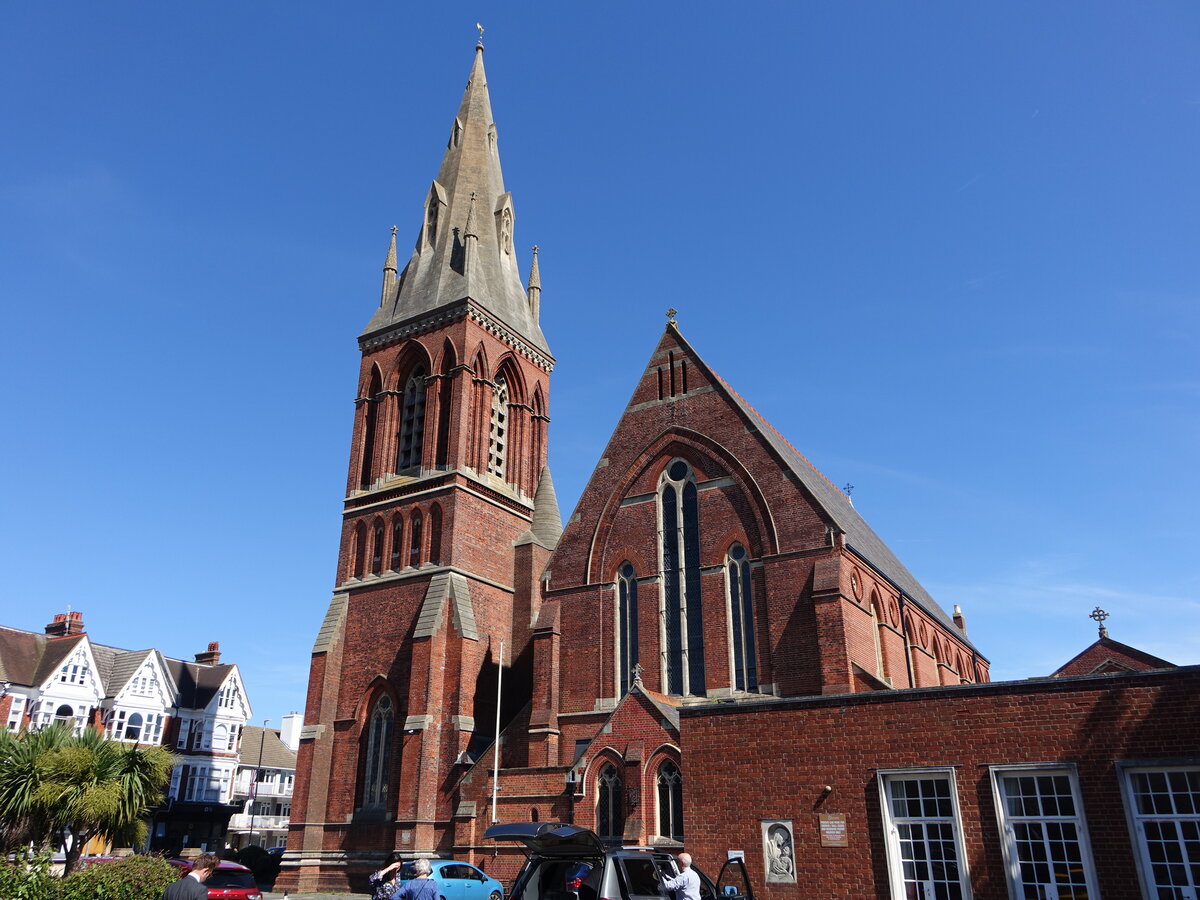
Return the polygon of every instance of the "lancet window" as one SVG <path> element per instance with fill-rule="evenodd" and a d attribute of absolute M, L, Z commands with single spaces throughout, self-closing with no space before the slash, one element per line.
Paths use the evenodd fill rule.
<path fill-rule="evenodd" d="M 698 499 L 695 476 L 690 464 L 675 458 L 660 477 L 659 499 L 660 545 L 662 577 L 660 645 L 662 649 L 662 668 L 666 693 L 674 695 L 705 694 L 703 627 L 700 581 Z"/>
<path fill-rule="evenodd" d="M 733 673 L 732 684 L 738 690 L 755 691 L 758 687 L 753 606 L 753 593 L 749 560 L 744 545 L 735 542 L 730 548 L 726 557 L 726 579 L 729 616 L 729 627 Z"/>
<path fill-rule="evenodd" d="M 419 467 L 421 463 L 423 445 L 426 392 L 426 372 L 423 366 L 417 366 L 410 374 L 403 391 L 400 428 L 398 440 L 397 472 Z"/>
<path fill-rule="evenodd" d="M 656 780 L 658 807 L 658 835 L 678 841 L 683 841 L 683 806 L 682 777 L 678 766 L 672 761 L 668 760 L 660 766 Z"/>
<path fill-rule="evenodd" d="M 389 779 L 391 767 L 392 736 L 394 720 L 392 701 L 387 695 L 378 698 L 368 723 L 364 778 L 363 805 L 369 807 L 378 807 L 386 804 L 389 794 Z"/>
<path fill-rule="evenodd" d="M 493 392 L 487 470 L 489 474 L 504 478 L 506 473 L 506 461 L 508 441 L 509 394 L 506 379 L 501 375 L 496 378 Z"/>
<path fill-rule="evenodd" d="M 606 764 L 598 773 L 596 785 L 597 789 L 597 811 L 596 816 L 597 832 L 601 838 L 614 839 L 623 836 L 624 824 L 623 794 L 620 774 L 614 765 Z"/>
<path fill-rule="evenodd" d="M 617 641 L 616 652 L 617 678 L 619 686 L 619 696 L 624 696 L 631 688 L 634 677 L 633 670 L 638 662 L 638 651 L 637 584 L 634 567 L 626 561 L 619 569 L 617 584 L 617 622 L 616 635 Z"/>

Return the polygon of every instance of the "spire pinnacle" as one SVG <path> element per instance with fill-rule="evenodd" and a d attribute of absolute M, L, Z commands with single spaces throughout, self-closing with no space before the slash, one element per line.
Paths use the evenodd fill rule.
<path fill-rule="evenodd" d="M 384 306 L 394 290 L 397 278 L 397 258 L 396 239 L 397 227 L 392 225 L 390 242 L 383 269 L 383 280 L 380 305 Z"/>
<path fill-rule="evenodd" d="M 413 255 L 396 280 L 396 288 L 367 326 L 365 334 L 377 333 L 450 304 L 467 302 L 491 315 L 542 352 L 549 350 L 530 305 L 517 262 L 513 237 L 516 215 L 512 195 L 505 190 L 481 44 L 476 47 L 468 81 L 455 117 L 437 176 L 430 187 Z"/>
<path fill-rule="evenodd" d="M 517 538 L 517 543 L 523 543 L 531 540 L 550 550 L 555 548 L 563 531 L 563 527 L 555 490 L 549 466 L 545 465 L 541 470 L 534 498 L 534 509 L 529 529 Z"/>
<path fill-rule="evenodd" d="M 535 244 L 532 249 L 532 260 L 528 280 L 527 295 L 531 312 L 535 323 L 539 322 L 540 316 L 540 297 L 541 289 L 539 265 L 538 259 L 539 247 Z"/>

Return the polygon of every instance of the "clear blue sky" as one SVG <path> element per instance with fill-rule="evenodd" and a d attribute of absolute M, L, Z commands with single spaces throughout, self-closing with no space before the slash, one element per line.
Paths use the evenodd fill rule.
<path fill-rule="evenodd" d="M 543 326 L 559 362 L 552 381 L 551 459 L 565 515 L 574 503 L 660 334 L 669 305 L 695 348 L 836 484 L 853 483 L 855 505 L 946 609 L 958 602 L 997 679 L 1046 674 L 1095 639 L 1092 607 L 1107 608 L 1112 636 L 1178 663 L 1200 663 L 1200 178 L 1200 7 L 1193 3 L 635 3 L 317 4 L 9 3 L 0 4 L 0 292 L 3 302 L 2 623 L 36 630 L 70 603 L 97 641 L 188 657 L 214 639 L 245 674 L 257 721 L 302 708 L 309 653 L 332 588 L 358 357 L 355 339 L 374 309 L 390 226 L 410 245 L 471 64 L 475 20 L 485 22 L 489 80 L 519 247 L 542 246 Z"/>

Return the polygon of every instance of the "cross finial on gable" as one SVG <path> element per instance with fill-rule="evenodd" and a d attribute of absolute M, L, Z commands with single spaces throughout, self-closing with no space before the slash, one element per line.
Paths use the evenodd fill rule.
<path fill-rule="evenodd" d="M 1102 639 L 1108 637 L 1108 632 L 1104 622 L 1111 615 L 1101 608 L 1098 605 L 1089 616 L 1099 624 L 1099 635 Z"/>
<path fill-rule="evenodd" d="M 678 312 L 675 308 L 669 308 L 666 313 L 667 320 L 669 325 L 675 325 Z"/>

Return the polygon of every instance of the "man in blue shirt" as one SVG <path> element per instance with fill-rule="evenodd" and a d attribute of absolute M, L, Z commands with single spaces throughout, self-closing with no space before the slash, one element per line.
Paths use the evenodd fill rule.
<path fill-rule="evenodd" d="M 687 853 L 682 853 L 677 856 L 677 860 L 680 870 L 680 874 L 663 882 L 664 888 L 671 893 L 675 900 L 700 900 L 700 879 L 696 872 L 691 868 L 693 858 Z"/>

